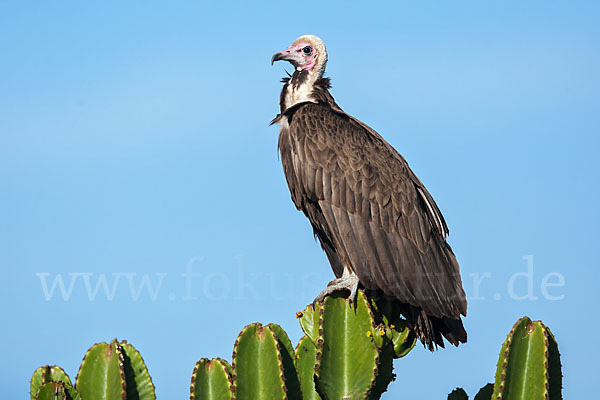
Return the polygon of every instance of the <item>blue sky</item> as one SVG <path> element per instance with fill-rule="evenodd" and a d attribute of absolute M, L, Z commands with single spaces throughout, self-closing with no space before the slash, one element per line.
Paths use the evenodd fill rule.
<path fill-rule="evenodd" d="M 276 150 L 278 128 L 267 125 L 277 111 L 284 64 L 270 66 L 270 57 L 305 32 L 321 36 L 327 45 L 334 97 L 344 109 L 375 128 L 403 154 L 434 196 L 450 226 L 450 241 L 461 265 L 464 286 L 470 300 L 466 325 L 470 343 L 431 354 L 420 347 L 394 365 L 398 378 L 384 398 L 442 398 L 457 385 L 472 393 L 493 379 L 500 345 L 516 319 L 524 315 L 543 320 L 554 331 L 562 354 L 565 398 L 580 398 L 591 392 L 599 351 L 592 341 L 600 328 L 597 309 L 599 200 L 597 154 L 600 113 L 600 6 L 594 1 L 505 1 L 389 2 L 367 7 L 364 2 L 288 3 L 116 2 L 36 2 L 4 1 L 0 6 L 0 249 L 2 318 L 0 382 L 6 398 L 26 398 L 30 374 L 41 364 L 61 364 L 74 379 L 84 352 L 95 342 L 126 339 L 142 351 L 161 399 L 186 398 L 192 369 L 198 358 L 220 356 L 230 360 L 233 342 L 243 326 L 254 321 L 280 323 L 295 343 L 302 335 L 295 316 L 333 277 L 307 221 L 292 205 Z M 99 279 L 105 278 L 109 290 L 92 293 Z M 51 286 L 59 278 L 64 280 L 66 296 Z"/>

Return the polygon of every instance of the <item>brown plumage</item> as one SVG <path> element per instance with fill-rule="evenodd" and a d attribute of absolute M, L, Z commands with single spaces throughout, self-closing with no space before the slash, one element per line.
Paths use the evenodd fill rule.
<path fill-rule="evenodd" d="M 283 59 L 291 62 L 297 69 L 290 78 L 285 78 L 280 101 L 281 112 L 272 122 L 280 124 L 279 148 L 284 171 L 294 204 L 308 217 L 338 280 L 345 283 L 349 275 L 356 276 L 364 288 L 397 299 L 401 304 L 403 313 L 425 345 L 432 350 L 435 344 L 444 347 L 443 336 L 454 345 L 466 342 L 466 334 L 459 316 L 466 315 L 467 305 L 456 258 L 446 240 L 448 230 L 443 217 L 432 197 L 401 155 L 370 127 L 342 111 L 329 92 L 329 79 L 323 77 L 327 55 L 324 44 L 316 36 L 302 36 L 288 49 L 273 56 L 273 61 Z"/>

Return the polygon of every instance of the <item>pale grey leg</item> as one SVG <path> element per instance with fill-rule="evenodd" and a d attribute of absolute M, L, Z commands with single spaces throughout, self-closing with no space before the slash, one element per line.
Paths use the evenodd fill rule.
<path fill-rule="evenodd" d="M 350 295 L 349 299 L 353 303 L 356 297 L 359 283 L 358 277 L 352 272 L 345 268 L 342 277 L 336 279 L 330 282 L 326 288 L 321 292 L 318 295 L 315 299 L 314 303 L 323 301 L 326 296 L 331 294 L 339 290 L 346 290 L 350 291 Z"/>

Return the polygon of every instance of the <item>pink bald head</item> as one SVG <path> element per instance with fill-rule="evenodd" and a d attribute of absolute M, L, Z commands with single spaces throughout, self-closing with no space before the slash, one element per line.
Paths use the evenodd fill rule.
<path fill-rule="evenodd" d="M 318 55 L 318 51 L 310 42 L 304 41 L 299 41 L 293 43 L 288 49 L 289 51 L 300 55 L 304 61 L 304 62 L 300 67 L 302 70 L 313 71 Z"/>
<path fill-rule="evenodd" d="M 320 76 L 323 74 L 327 60 L 327 53 L 322 40 L 315 36 L 311 35 L 304 35 L 295 40 L 286 50 L 276 53 L 272 58 L 272 62 L 279 60 L 283 60 L 291 62 L 297 70 L 303 70 L 311 72 L 316 69 L 316 75 Z"/>

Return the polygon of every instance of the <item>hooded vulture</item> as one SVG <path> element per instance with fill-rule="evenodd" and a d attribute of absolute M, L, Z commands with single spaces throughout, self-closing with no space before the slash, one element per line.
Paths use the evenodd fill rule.
<path fill-rule="evenodd" d="M 278 146 L 285 175 L 293 202 L 307 217 L 328 258 L 336 278 L 316 297 L 317 302 L 336 290 L 348 290 L 353 300 L 359 285 L 369 292 L 395 299 L 400 303 L 402 312 L 424 345 L 433 351 L 435 345 L 444 347 L 443 335 L 453 345 L 466 342 L 467 336 L 460 317 L 466 315 L 467 304 L 457 261 L 446 239 L 448 228 L 438 207 L 429 192 L 413 172 L 404 158 L 375 131 L 364 123 L 346 113 L 337 105 L 329 91 L 331 81 L 323 76 L 328 58 L 324 42 L 313 34 L 298 37 L 286 50 L 273 54 L 272 63 L 281 59 L 289 62 L 296 68 L 291 76 L 282 80 L 284 84 L 280 99 L 280 112 L 272 122 L 281 125 Z"/>

